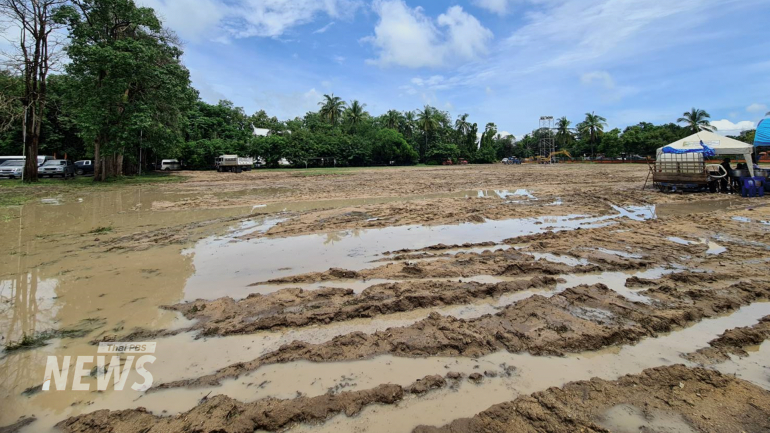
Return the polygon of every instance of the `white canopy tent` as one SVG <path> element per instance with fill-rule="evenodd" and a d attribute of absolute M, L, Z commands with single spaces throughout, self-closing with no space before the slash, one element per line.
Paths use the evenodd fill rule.
<path fill-rule="evenodd" d="M 677 141 L 665 147 L 670 147 L 683 150 L 694 149 L 702 149 L 701 140 L 707 146 L 713 149 L 717 155 L 742 155 L 745 159 L 749 171 L 752 177 L 754 176 L 753 161 L 752 155 L 754 148 L 753 144 L 746 143 L 710 132 L 706 131 L 702 131 Z M 658 160 L 663 152 L 663 148 L 659 148 L 657 152 Z"/>

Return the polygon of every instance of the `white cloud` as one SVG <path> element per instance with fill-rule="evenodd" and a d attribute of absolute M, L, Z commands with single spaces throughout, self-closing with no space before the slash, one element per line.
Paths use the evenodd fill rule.
<path fill-rule="evenodd" d="M 213 39 L 225 42 L 230 38 L 261 37 L 278 37 L 294 27 L 312 22 L 319 16 L 324 15 L 334 18 L 348 18 L 354 15 L 360 4 L 359 0 L 186 0 L 140 0 L 141 4 L 155 9 L 163 18 L 166 24 L 186 39 L 196 41 L 203 38 Z M 315 31 L 322 34 L 335 23 L 332 22 Z"/>
<path fill-rule="evenodd" d="M 477 6 L 484 9 L 502 16 L 510 12 L 510 7 L 512 4 L 517 2 L 517 0 L 474 0 L 473 3 Z"/>
<path fill-rule="evenodd" d="M 214 0 L 188 0 L 183 2 L 176 0 L 141 0 L 140 5 L 153 8 L 166 26 L 178 33 L 183 39 L 195 41 L 212 36 L 214 30 L 227 13 L 227 7 Z"/>
<path fill-rule="evenodd" d="M 474 17 L 466 12 L 459 6 L 451 6 L 446 13 L 440 15 L 435 21 L 425 15 L 422 7 L 410 8 L 402 0 L 377 0 L 372 6 L 380 18 L 373 35 L 363 39 L 373 45 L 378 53 L 378 58 L 367 62 L 384 66 L 393 65 L 415 68 L 441 66 L 457 60 L 470 60 L 486 54 L 488 44 L 493 37 L 492 32 L 486 28 Z"/>
<path fill-rule="evenodd" d="M 236 12 L 233 17 L 228 20 L 228 26 L 233 34 L 238 37 L 260 36 L 265 37 L 276 37 L 281 35 L 291 27 L 309 23 L 315 19 L 318 15 L 323 14 L 333 17 L 340 17 L 349 16 L 355 12 L 359 3 L 354 0 L 244 0 L 240 3 L 231 7 Z"/>
<path fill-rule="evenodd" d="M 581 75 L 581 81 L 583 84 L 590 85 L 595 82 L 599 82 L 603 87 L 607 89 L 611 89 L 615 88 L 615 83 L 612 77 L 608 72 L 604 71 L 595 71 Z"/>
<path fill-rule="evenodd" d="M 717 132 L 722 135 L 738 135 L 742 131 L 754 129 L 756 128 L 756 124 L 752 121 L 741 121 L 734 123 L 726 119 L 713 121 L 710 123 L 717 128 Z"/>
<path fill-rule="evenodd" d="M 334 25 L 336 24 L 333 21 L 328 24 L 318 29 L 313 32 L 315 34 L 319 34 L 324 33 L 328 30 Z"/>
<path fill-rule="evenodd" d="M 763 114 L 767 112 L 768 108 L 766 104 L 755 103 L 750 105 L 746 108 L 746 112 L 752 113 L 756 113 L 758 112 Z"/>
<path fill-rule="evenodd" d="M 341 65 L 342 64 L 346 61 L 346 58 L 344 56 L 336 55 L 331 58 L 335 61 L 335 62 Z"/>

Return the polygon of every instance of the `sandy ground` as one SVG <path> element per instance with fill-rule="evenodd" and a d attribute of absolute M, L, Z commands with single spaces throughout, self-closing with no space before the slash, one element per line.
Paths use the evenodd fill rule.
<path fill-rule="evenodd" d="M 185 182 L 66 192 L 0 211 L 4 255 L 0 264 L 0 344 L 11 347 L 25 335 L 37 337 L 37 347 L 0 353 L 0 423 L 10 431 L 369 431 L 768 431 L 770 415 L 770 337 L 769 199 L 705 194 L 664 194 L 642 187 L 648 174 L 646 165 L 576 166 L 479 166 L 316 171 L 258 171 L 247 173 L 180 173 Z M 145 391 L 41 391 L 47 356 L 96 356 L 96 342 L 157 342 L 153 387 Z M 96 369 L 82 382 L 95 384 L 103 372 Z"/>

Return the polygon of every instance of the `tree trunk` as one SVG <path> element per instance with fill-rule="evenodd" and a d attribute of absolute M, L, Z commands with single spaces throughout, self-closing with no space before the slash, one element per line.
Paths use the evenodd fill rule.
<path fill-rule="evenodd" d="M 104 180 L 104 176 L 102 171 L 103 167 L 102 159 L 100 149 L 100 137 L 97 137 L 94 141 L 94 182 L 99 182 Z"/>

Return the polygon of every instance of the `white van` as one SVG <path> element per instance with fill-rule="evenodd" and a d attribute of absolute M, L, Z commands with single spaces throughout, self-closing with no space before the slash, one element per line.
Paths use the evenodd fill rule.
<path fill-rule="evenodd" d="M 181 170 L 181 164 L 178 160 L 174 159 L 165 159 L 161 161 L 160 170 L 163 171 L 177 171 Z"/>

